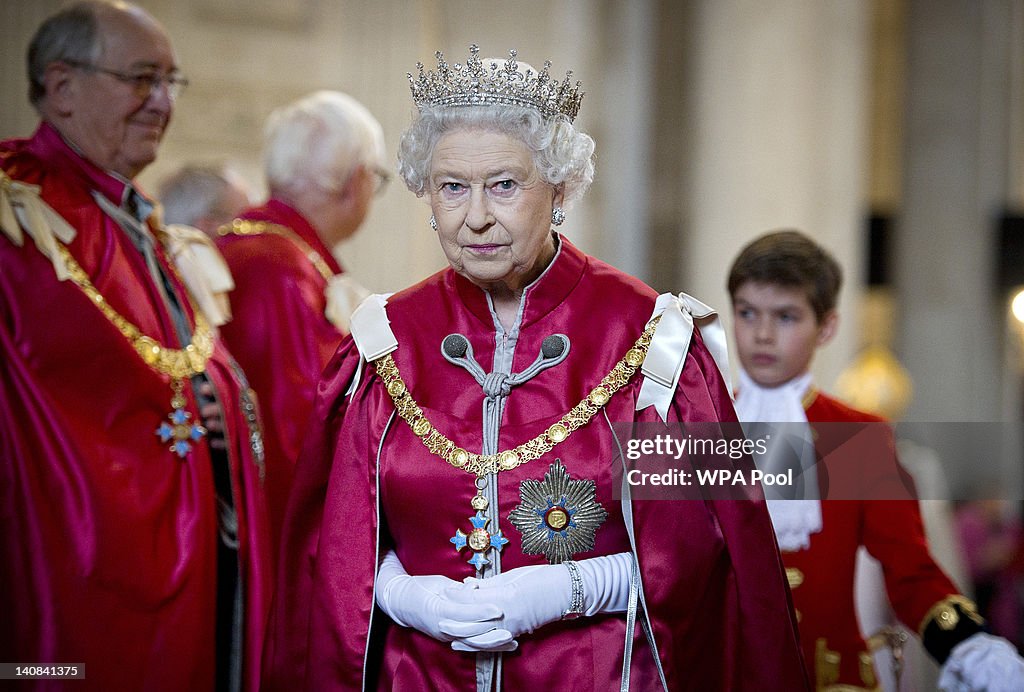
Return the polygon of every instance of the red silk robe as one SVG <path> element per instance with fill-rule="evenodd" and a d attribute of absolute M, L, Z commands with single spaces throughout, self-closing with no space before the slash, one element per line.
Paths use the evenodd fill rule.
<path fill-rule="evenodd" d="M 270 689 L 357 690 L 364 684 L 371 689 L 476 690 L 475 658 L 413 630 L 396 626 L 374 606 L 375 565 L 385 550 L 392 546 L 410 575 L 440 574 L 459 580 L 475 572 L 449 540 L 458 528 L 468 531 L 475 477 L 430 454 L 404 421 L 393 417 L 394 407 L 372 365 L 362 369 L 360 384 L 346 397 L 361 362 L 350 338 L 326 369 L 286 517 L 283 556 L 267 654 L 266 683 Z M 526 292 L 519 331 L 498 334 L 484 293 L 449 268 L 390 298 L 386 311 L 399 345 L 393 355 L 412 394 L 433 424 L 467 450 L 482 449 L 482 391 L 468 372 L 442 359 L 441 340 L 451 332 L 466 335 L 485 371 L 490 369 L 498 345 L 516 339 L 511 371 L 519 372 L 535 360 L 545 336 L 567 334 L 571 345 L 567 359 L 510 391 L 500 422 L 499 449 L 509 449 L 544 431 L 598 383 L 641 333 L 657 297 L 649 287 L 582 253 L 564 239 L 553 263 Z M 749 501 L 632 501 L 632 514 L 645 599 L 667 683 L 670 690 L 798 690 L 807 688 L 777 547 L 760 491 L 754 489 Z M 619 501 L 613 497 L 616 452 L 610 421 L 657 421 L 654 410 L 633 411 L 640 384 L 639 375 L 612 398 L 605 410 L 544 456 L 498 475 L 501 530 L 510 541 L 502 553 L 502 570 L 546 562 L 543 556 L 523 554 L 520 534 L 505 518 L 520 501 L 520 482 L 543 478 L 553 460 L 560 459 L 572 478 L 596 481 L 596 498 L 609 514 L 597 532 L 595 548 L 575 555 L 579 559 L 631 550 Z M 519 650 L 504 655 L 503 690 L 618 689 L 626 628 L 624 614 L 608 614 L 553 623 L 518 638 Z M 698 333 L 694 333 L 668 420 L 736 420 L 725 384 Z M 637 627 L 632 670 L 633 689 L 652 689 L 658 682 L 652 655 Z"/>
<path fill-rule="evenodd" d="M 171 411 L 169 378 L 147 367 L 132 346 L 71 281 L 58 281 L 51 263 L 27 236 L 21 248 L 0 234 L 0 578 L 0 660 L 42 663 L 85 663 L 86 679 L 72 684 L 84 690 L 210 690 L 214 685 L 218 522 L 211 462 L 206 444 L 199 441 L 182 460 L 154 432 Z M 121 228 L 101 211 L 89 193 L 94 189 L 119 204 L 125 184 L 79 157 L 46 123 L 29 139 L 0 143 L 0 164 L 11 178 L 41 186 L 41 195 L 78 233 L 68 249 L 110 305 L 144 333 L 173 348 L 178 343 L 169 313 L 138 251 Z M 265 507 L 248 422 L 242 410 L 241 385 L 226 349 L 218 342 L 206 370 L 224 412 L 240 543 L 239 556 L 245 618 L 244 671 L 246 688 L 256 689 L 270 593 Z M 180 297 L 187 295 L 157 243 L 157 253 Z M 191 386 L 185 384 L 186 410 L 199 419 Z"/>
<path fill-rule="evenodd" d="M 345 336 L 325 317 L 325 280 L 299 246 L 288 238 L 270 234 L 255 236 L 225 235 L 217 243 L 232 272 L 236 287 L 230 294 L 233 318 L 222 329 L 223 335 L 258 395 L 263 413 L 267 461 L 265 488 L 275 559 L 284 511 L 305 429 L 312 409 L 320 373 Z M 333 272 L 340 275 L 342 269 L 312 227 L 299 213 L 279 200 L 272 199 L 265 205 L 242 214 L 241 219 L 270 222 L 292 230 L 322 257 Z"/>
<path fill-rule="evenodd" d="M 782 554 L 792 588 L 793 600 L 798 614 L 802 648 L 809 673 L 821 690 L 838 683 L 861 688 L 872 688 L 876 685 L 872 661 L 858 627 L 854 601 L 855 560 L 858 546 L 863 545 L 882 564 L 888 596 L 897 616 L 915 634 L 929 609 L 947 596 L 958 593 L 956 588 L 930 555 L 916 500 L 886 500 L 843 499 L 821 501 L 822 530 L 810 536 L 810 548 Z M 881 424 L 883 419 L 851 408 L 819 392 L 815 392 L 813 399 L 805 409 L 810 424 L 843 422 Z M 827 662 L 836 655 L 840 656 L 837 664 Z"/>

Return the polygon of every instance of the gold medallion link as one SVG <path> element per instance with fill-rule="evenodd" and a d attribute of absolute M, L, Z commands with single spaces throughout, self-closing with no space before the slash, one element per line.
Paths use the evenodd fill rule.
<path fill-rule="evenodd" d="M 568 435 L 568 430 L 564 424 L 556 423 L 549 428 L 547 432 L 547 437 L 555 444 L 562 442 Z"/>
<path fill-rule="evenodd" d="M 472 453 L 458 446 L 435 428 L 412 397 L 391 354 L 387 354 L 373 361 L 376 371 L 381 378 L 398 414 L 408 425 L 429 451 L 453 466 L 482 477 L 488 474 L 512 469 L 542 456 L 566 439 L 574 431 L 587 424 L 608 402 L 614 394 L 632 379 L 645 357 L 656 327 L 660 320 L 659 316 L 650 321 L 638 339 L 614 367 L 588 395 L 541 434 L 512 449 L 486 455 Z"/>

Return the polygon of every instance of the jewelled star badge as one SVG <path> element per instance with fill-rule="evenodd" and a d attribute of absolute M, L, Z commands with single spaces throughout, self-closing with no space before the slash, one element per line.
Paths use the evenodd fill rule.
<path fill-rule="evenodd" d="M 466 561 L 478 570 L 483 570 L 484 566 L 490 564 L 490 560 L 485 556 L 492 548 L 499 552 L 510 541 L 502 535 L 499 528 L 493 534 L 487 530 L 487 525 L 490 520 L 485 518 L 479 510 L 474 516 L 468 519 L 473 527 L 469 534 L 465 534 L 461 529 L 457 529 L 455 536 L 449 539 L 457 551 L 461 551 L 468 547 L 474 554 Z"/>
<path fill-rule="evenodd" d="M 572 559 L 573 554 L 594 549 L 596 531 L 609 515 L 596 499 L 596 483 L 591 480 L 573 480 L 557 458 L 550 466 L 542 481 L 527 479 L 520 484 L 521 503 L 509 514 L 509 520 L 522 535 L 522 550 L 524 554 L 544 554 L 549 563 L 556 564 Z"/>

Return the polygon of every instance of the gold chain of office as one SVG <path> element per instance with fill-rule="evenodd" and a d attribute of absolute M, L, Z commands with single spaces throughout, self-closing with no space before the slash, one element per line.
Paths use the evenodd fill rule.
<path fill-rule="evenodd" d="M 334 275 L 333 271 L 322 257 L 321 253 L 316 250 L 304 240 L 293 230 L 281 225 L 262 221 L 255 221 L 236 219 L 218 229 L 218 235 L 225 236 L 231 234 L 242 236 L 253 236 L 267 234 L 276 235 L 290 240 L 304 253 L 324 279 L 329 281 Z"/>
<path fill-rule="evenodd" d="M 454 467 L 482 477 L 488 474 L 512 469 L 543 456 L 564 440 L 574 431 L 586 425 L 608 402 L 615 393 L 630 381 L 643 362 L 661 316 L 659 316 L 650 321 L 641 335 L 607 375 L 582 400 L 542 433 L 530 440 L 511 449 L 488 455 L 472 453 L 460 447 L 433 426 L 411 395 L 391 354 L 386 355 L 373 362 L 382 380 L 398 414 L 408 425 L 429 451 Z"/>
<path fill-rule="evenodd" d="M 169 376 L 174 380 L 180 380 L 203 372 L 214 349 L 213 332 L 201 311 L 193 309 L 195 317 L 195 329 L 189 345 L 182 349 L 173 349 L 164 346 L 146 334 L 116 311 L 96 288 L 86 273 L 63 244 L 57 243 L 57 249 L 67 267 L 72 282 L 81 289 L 98 309 L 131 344 L 146 365 L 156 371 Z"/>

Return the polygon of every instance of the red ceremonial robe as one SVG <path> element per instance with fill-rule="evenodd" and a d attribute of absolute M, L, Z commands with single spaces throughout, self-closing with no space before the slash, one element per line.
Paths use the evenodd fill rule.
<path fill-rule="evenodd" d="M 932 605 L 959 591 L 930 556 L 916 500 L 886 500 L 843 499 L 821 501 L 822 530 L 810 536 L 810 546 L 806 549 L 782 554 L 792 588 L 793 599 L 798 615 L 802 647 L 810 676 L 820 691 L 837 684 L 852 686 L 856 689 L 873 688 L 877 684 L 871 657 L 858 628 L 854 600 L 855 563 L 858 546 L 863 545 L 882 565 L 889 599 L 899 619 L 915 634 Z M 854 423 L 885 424 L 882 418 L 853 409 L 815 390 L 806 409 L 809 423 Z M 894 459 L 891 435 L 887 435 L 891 454 Z"/>
<path fill-rule="evenodd" d="M 197 442 L 184 459 L 171 452 L 154 432 L 171 411 L 169 378 L 147 367 L 130 343 L 71 281 L 57 281 L 53 265 L 28 236 L 20 248 L 0 233 L 0 608 L 4 622 L 0 636 L 0 660 L 39 663 L 84 663 L 86 679 L 72 684 L 81 690 L 210 690 L 214 686 L 218 524 L 213 475 L 207 444 Z M 31 139 L 0 143 L 0 164 L 11 178 L 41 187 L 41 197 L 78 232 L 68 249 L 110 305 L 143 332 L 171 348 L 178 344 L 170 314 L 138 250 L 120 227 L 100 210 L 90 193 L 94 189 L 119 204 L 126 184 L 84 160 L 69 147 L 52 127 L 43 123 Z M 241 386 L 228 353 L 219 342 L 205 369 L 224 413 L 238 528 L 245 635 L 243 661 L 246 688 L 258 688 L 259 660 L 269 602 L 265 508 L 247 420 L 242 411 Z M 157 256 L 181 297 L 187 294 L 157 242 Z M 186 410 L 199 419 L 192 388 L 185 384 Z M 40 688 L 57 688 L 60 683 L 37 683 Z"/>
<path fill-rule="evenodd" d="M 415 630 L 396 626 L 374 606 L 375 566 L 385 551 L 392 546 L 410 575 L 441 574 L 459 581 L 475 572 L 449 540 L 458 528 L 468 530 L 475 477 L 430 454 L 405 422 L 393 416 L 395 408 L 373 366 L 362 367 L 353 339 L 347 339 L 325 372 L 286 518 L 280 577 L 268 645 L 265 681 L 270 689 L 357 690 L 361 688 L 415 690 L 476 690 L 475 658 Z M 657 298 L 651 288 L 580 252 L 564 239 L 550 267 L 525 291 L 518 326 L 507 333 L 497 328 L 485 293 L 449 268 L 388 299 L 387 314 L 399 345 L 393 355 L 415 400 L 436 427 L 466 450 L 482 450 L 482 391 L 470 374 L 443 359 L 440 342 L 451 332 L 466 335 L 484 369 L 500 367 L 492 361 L 499 348 L 514 348 L 511 371 L 520 372 L 535 360 L 545 336 L 567 334 L 571 345 L 566 360 L 512 389 L 501 416 L 499 449 L 509 449 L 539 434 L 584 397 L 610 371 L 642 331 Z M 632 501 L 632 515 L 645 599 L 669 690 L 799 690 L 807 687 L 779 556 L 760 490 L 754 488 L 749 501 Z M 637 376 L 614 396 L 603 411 L 542 458 L 498 474 L 500 529 L 510 542 L 502 552 L 502 571 L 546 562 L 543 556 L 523 554 L 520 534 L 505 518 L 520 501 L 520 482 L 543 478 L 553 460 L 560 459 L 573 479 L 596 481 L 596 497 L 609 516 L 597 531 L 595 549 L 575 554 L 581 559 L 631 550 L 620 502 L 612 497 L 617 459 L 610 421 L 659 421 L 655 410 L 634 411 L 641 378 Z M 519 637 L 519 650 L 504 655 L 504 690 L 618 689 L 623 658 L 625 615 L 609 614 L 556 622 Z M 694 332 L 668 420 L 736 420 L 726 386 L 700 335 Z M 652 656 L 637 628 L 632 669 L 633 689 L 650 689 L 659 683 Z M 361 378 L 353 394 L 345 396 L 361 366 Z"/>
<path fill-rule="evenodd" d="M 233 319 L 222 327 L 224 339 L 245 371 L 260 400 L 267 453 L 265 488 L 274 555 L 276 559 L 285 507 L 305 429 L 312 410 L 317 384 L 324 367 L 345 336 L 325 317 L 325 288 L 327 282 L 300 246 L 287 237 L 271 234 L 247 236 L 230 234 L 218 238 L 217 245 L 228 264 L 236 285 L 230 296 Z M 291 230 L 321 256 L 335 274 L 343 273 L 341 267 L 306 219 L 285 203 L 271 198 L 265 205 L 242 214 L 241 219 L 273 223 Z"/>

